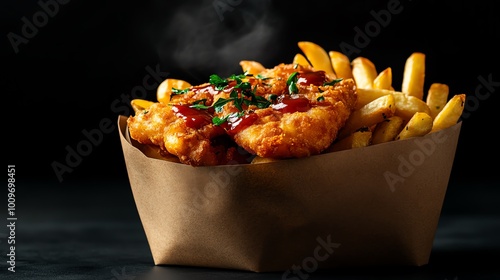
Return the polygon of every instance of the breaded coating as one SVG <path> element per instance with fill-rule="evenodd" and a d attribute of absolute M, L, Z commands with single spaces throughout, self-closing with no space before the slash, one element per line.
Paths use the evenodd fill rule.
<path fill-rule="evenodd" d="M 225 164 L 227 161 L 226 153 L 228 148 L 222 140 L 228 136 L 221 127 L 213 125 L 209 116 L 205 120 L 198 121 L 195 128 L 188 126 L 186 120 L 175 111 L 176 107 L 167 105 L 160 103 L 155 103 L 146 110 L 128 118 L 129 133 L 132 138 L 143 144 L 150 144 L 158 146 L 160 149 L 165 151 L 178 157 L 181 163 L 197 166 Z"/>
<path fill-rule="evenodd" d="M 258 74 L 258 81 L 250 81 L 253 86 L 257 85 L 254 92 L 256 96 L 261 96 L 270 101 L 272 96 L 276 97 L 269 107 L 260 109 L 253 105 L 244 107 L 247 113 L 244 117 L 234 120 L 229 119 L 229 123 L 226 128 L 237 144 L 251 153 L 264 158 L 298 158 L 319 154 L 332 144 L 336 138 L 339 130 L 343 126 L 354 109 L 357 99 L 356 87 L 352 78 L 328 84 L 334 80 L 322 71 L 316 71 L 310 67 L 288 64 L 280 64 L 272 69 L 268 69 Z M 223 116 L 238 111 L 233 103 L 228 103 L 218 115 Z M 289 92 L 289 77 L 295 72 L 297 73 L 296 86 L 296 92 Z M 228 98 L 228 94 L 219 94 L 218 98 Z"/>
<path fill-rule="evenodd" d="M 281 64 L 253 75 L 233 75 L 227 79 L 212 74 L 209 82 L 180 91 L 171 96 L 170 104 L 154 103 L 143 111 L 139 111 L 127 120 L 131 137 L 141 143 L 159 146 L 161 150 L 177 156 L 181 163 L 197 166 L 237 163 L 250 163 L 252 155 L 264 158 L 299 158 L 319 154 L 331 145 L 354 109 L 357 101 L 356 87 L 352 79 L 336 79 L 321 71 L 317 71 L 311 67 L 291 64 Z"/>
<path fill-rule="evenodd" d="M 356 94 L 353 80 L 346 80 L 325 89 L 322 93 L 318 91 L 301 94 L 296 98 L 306 98 L 310 103 L 310 108 L 303 112 L 297 111 L 289 113 L 274 109 L 279 106 L 257 110 L 253 113 L 258 116 L 255 122 L 251 125 L 234 135 L 235 142 L 250 152 L 262 157 L 279 158 L 305 157 L 321 153 L 336 139 L 339 130 L 343 126 L 353 110 L 356 99 Z M 324 98 L 320 103 L 317 99 L 320 95 Z"/>

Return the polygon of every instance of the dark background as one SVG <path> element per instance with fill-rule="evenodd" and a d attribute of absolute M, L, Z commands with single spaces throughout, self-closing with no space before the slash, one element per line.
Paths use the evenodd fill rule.
<path fill-rule="evenodd" d="M 206 82 L 210 74 L 216 73 L 222 76 L 241 72 L 239 60 L 256 60 L 268 68 L 283 62 L 288 64 L 299 51 L 298 41 L 313 41 L 328 50 L 343 51 L 342 44 L 358 48 L 349 57 L 363 56 L 374 62 L 378 71 L 392 66 L 394 88 L 400 88 L 405 60 L 414 51 L 426 53 L 426 91 L 432 82 L 447 83 L 451 94 L 464 93 L 468 96 L 459 142 L 442 215 L 469 218 L 459 221 L 456 228 L 461 233 L 478 225 L 473 222 L 485 216 L 498 221 L 499 211 L 497 204 L 499 182 L 496 162 L 498 158 L 498 94 L 500 90 L 499 52 L 497 42 L 500 38 L 500 18 L 494 1 L 244 1 L 211 0 L 207 1 L 68 1 L 64 4 L 53 1 L 39 2 L 53 4 L 45 10 L 37 1 L 7 1 L 1 2 L 1 89 L 4 99 L 4 151 L 7 163 L 16 165 L 16 177 L 18 213 L 27 226 L 18 228 L 18 234 L 26 238 L 24 267 L 36 267 L 42 251 L 46 254 L 59 242 L 70 240 L 70 249 L 80 253 L 77 238 L 64 230 L 53 233 L 42 231 L 53 238 L 38 240 L 41 227 L 47 230 L 68 222 L 85 221 L 96 225 L 131 222 L 144 256 L 143 262 L 147 267 L 151 263 L 131 194 L 116 125 L 118 115 L 128 115 L 130 111 L 129 100 L 136 97 L 152 100 L 156 98 L 155 86 L 165 77 L 183 79 L 193 84 Z M 363 47 L 358 42 L 356 28 L 363 30 L 376 22 L 374 15 L 387 11 L 388 3 L 399 3 L 400 13 L 391 15 L 378 30 L 374 29 Z M 498 222 L 486 227 L 490 237 L 481 234 L 460 236 L 449 232 L 437 232 L 468 244 L 466 236 L 480 242 L 483 248 L 498 248 L 497 235 L 490 229 L 500 229 Z M 445 255 L 453 264 L 438 279 L 450 278 L 461 273 L 460 266 L 475 259 L 475 254 L 464 260 Z M 80 159 L 71 158 L 68 164 L 68 153 L 89 142 L 89 132 L 95 141 Z M 82 254 L 102 256 L 102 244 Z M 40 258 L 48 262 L 61 262 L 54 254 Z M 54 164 L 68 167 L 67 172 L 56 174 Z M 107 267 L 103 279 L 110 279 L 115 274 Z M 66 265 L 80 266 L 66 258 Z M 490 80 L 490 86 L 486 88 L 481 80 Z M 39 23 L 35 30 L 26 24 Z M 159 77 L 151 76 L 151 71 L 159 73 Z M 145 84 L 144 77 L 154 77 Z M 100 126 L 102 122 L 108 123 L 103 130 Z M 117 270 L 124 267 L 116 264 Z"/>
<path fill-rule="evenodd" d="M 284 62 L 290 62 L 299 51 L 297 41 L 313 41 L 328 50 L 342 51 L 341 44 L 357 47 L 355 27 L 363 30 L 376 20 L 372 13 L 387 9 L 388 1 L 338 1 L 328 5 L 320 1 L 292 2 L 266 1 L 233 1 L 234 7 L 217 12 L 213 3 L 227 3 L 223 0 L 209 1 L 138 1 L 132 4 L 115 1 L 88 2 L 74 1 L 58 5 L 58 11 L 25 43 L 19 43 L 17 54 L 7 36 L 11 32 L 21 36 L 25 17 L 33 24 L 33 16 L 44 9 L 36 3 L 9 1 L 2 2 L 2 89 L 5 97 L 7 153 L 8 161 L 17 165 L 20 179 L 43 180 L 63 185 L 82 180 L 123 180 L 126 176 L 116 127 L 105 131 L 89 153 L 71 167 L 66 164 L 67 148 L 76 149 L 81 142 L 88 140 L 82 130 L 96 133 L 102 120 L 111 120 L 114 126 L 118 115 L 131 112 L 128 101 L 134 97 L 155 100 L 155 89 L 144 90 L 143 78 L 150 74 L 145 68 L 158 69 L 162 77 L 183 79 L 193 84 L 206 82 L 211 73 L 226 75 L 240 72 L 239 60 L 256 60 L 268 67 Z M 363 55 L 373 61 L 379 71 L 391 66 L 393 70 L 393 84 L 396 89 L 400 88 L 405 60 L 415 50 L 426 54 L 426 89 L 434 82 L 447 83 L 451 94 L 466 93 L 469 97 L 452 180 L 494 180 L 496 167 L 487 160 L 499 154 L 492 135 L 495 129 L 498 83 L 488 90 L 484 88 L 476 92 L 481 83 L 478 77 L 500 82 L 498 62 L 499 19 L 493 6 L 482 1 L 399 1 L 401 12 L 392 16 L 369 40 L 367 44 L 350 53 L 350 59 Z M 71 168 L 64 175 L 60 183 L 52 165 L 55 161 Z M 158 78 L 148 80 L 149 85 L 158 84 Z"/>

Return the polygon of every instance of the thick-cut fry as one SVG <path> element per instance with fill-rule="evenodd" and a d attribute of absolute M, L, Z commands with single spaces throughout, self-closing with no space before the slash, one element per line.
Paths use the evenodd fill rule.
<path fill-rule="evenodd" d="M 161 103 L 168 104 L 170 101 L 172 89 L 176 89 L 181 90 L 188 88 L 192 85 L 191 84 L 183 80 L 175 79 L 166 79 L 158 86 L 157 91 L 157 101 Z"/>
<path fill-rule="evenodd" d="M 336 77 L 331 64 L 330 58 L 325 50 L 320 46 L 312 42 L 304 41 L 300 41 L 302 42 L 298 42 L 298 46 L 303 52 L 312 66 L 317 70 L 322 70 L 333 77 Z"/>
<path fill-rule="evenodd" d="M 306 57 L 303 55 L 299 53 L 298 53 L 294 56 L 293 61 L 294 66 L 296 64 L 304 66 L 310 66 L 310 64 Z"/>
<path fill-rule="evenodd" d="M 372 132 L 370 131 L 357 131 L 333 144 L 328 148 L 326 152 L 333 152 L 337 151 L 363 147 L 369 146 L 371 143 L 372 136 Z"/>
<path fill-rule="evenodd" d="M 402 117 L 406 121 L 410 120 L 416 112 L 423 112 L 430 115 L 430 110 L 427 104 L 422 100 L 414 96 L 412 96 L 402 93 L 393 93 L 395 101 L 395 105 L 396 109 L 395 115 Z"/>
<path fill-rule="evenodd" d="M 372 140 L 372 144 L 377 144 L 392 141 L 396 138 L 400 131 L 403 124 L 403 119 L 398 116 L 394 116 L 379 123 L 375 128 L 373 132 Z"/>
<path fill-rule="evenodd" d="M 447 102 L 448 101 L 449 89 L 448 85 L 440 83 L 433 83 L 430 87 L 426 98 L 426 102 L 430 109 L 431 115 L 431 117 L 435 118 L 439 112 L 443 109 Z"/>
<path fill-rule="evenodd" d="M 337 76 L 337 78 L 353 78 L 351 64 L 349 58 L 344 54 L 340 52 L 336 51 L 329 51 L 329 55 L 333 69 Z"/>
<path fill-rule="evenodd" d="M 443 108 L 434 119 L 432 132 L 447 128 L 457 123 L 463 112 L 466 99 L 466 94 L 456 94 L 449 100 Z"/>
<path fill-rule="evenodd" d="M 358 99 L 356 109 L 359 109 L 370 102 L 374 100 L 383 96 L 391 94 L 394 95 L 396 106 L 395 104 L 396 110 L 395 114 L 401 117 L 407 121 L 417 112 L 424 112 L 430 115 L 430 109 L 426 102 L 416 97 L 405 94 L 401 92 L 394 91 L 381 89 L 357 89 L 358 95 Z"/>
<path fill-rule="evenodd" d="M 243 72 L 246 73 L 254 75 L 256 75 L 261 72 L 265 70 L 265 67 L 260 63 L 256 61 L 243 60 L 239 63 L 242 68 Z"/>
<path fill-rule="evenodd" d="M 394 95 L 390 94 L 378 98 L 370 102 L 359 109 L 354 111 L 351 115 L 342 129 L 339 133 L 339 139 L 344 138 L 348 136 L 352 133 L 359 129 L 377 124 L 393 116 L 396 109 L 395 104 L 395 100 Z"/>
<path fill-rule="evenodd" d="M 408 122 L 398 135 L 395 140 L 400 140 L 412 137 L 416 137 L 423 136 L 430 132 L 432 129 L 433 123 L 433 119 L 429 114 L 422 112 L 416 112 L 412 118 Z"/>
<path fill-rule="evenodd" d="M 374 79 L 373 84 L 373 88 L 376 89 L 385 89 L 390 90 L 392 86 L 392 69 L 393 68 L 389 67 L 384 70 L 378 74 L 378 76 Z"/>
<path fill-rule="evenodd" d="M 415 52 L 410 55 L 406 61 L 403 76 L 402 87 L 401 91 L 406 94 L 416 97 L 423 100 L 424 85 L 425 75 L 425 54 L 419 52 Z"/>
<path fill-rule="evenodd" d="M 131 101 L 131 105 L 133 109 L 136 114 L 141 112 L 142 111 L 143 111 L 150 107 L 154 102 L 142 99 L 134 99 Z"/>
<path fill-rule="evenodd" d="M 373 82 L 378 75 L 374 64 L 368 59 L 364 57 L 358 57 L 353 59 L 351 63 L 353 77 L 356 83 L 357 88 L 362 88 L 364 89 L 369 88 L 367 89 L 373 88 Z"/>
<path fill-rule="evenodd" d="M 397 91 L 382 89 L 369 89 L 357 88 L 358 98 L 357 103 L 355 108 L 358 109 L 362 107 L 368 103 L 380 97 L 390 94 L 397 93 L 402 93 Z"/>

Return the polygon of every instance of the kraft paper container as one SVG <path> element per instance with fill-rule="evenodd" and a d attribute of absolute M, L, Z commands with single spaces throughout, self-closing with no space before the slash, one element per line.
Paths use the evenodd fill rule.
<path fill-rule="evenodd" d="M 444 130 L 421 137 L 304 158 L 257 164 L 205 167 L 196 167 L 147 157 L 127 135 L 126 116 L 119 116 L 120 139 L 135 203 L 147 238 L 155 265 L 177 265 L 234 269 L 258 272 L 283 271 L 299 266 L 306 270 L 347 266 L 400 265 L 420 266 L 428 263 L 438 222 L 454 159 L 461 123 Z"/>

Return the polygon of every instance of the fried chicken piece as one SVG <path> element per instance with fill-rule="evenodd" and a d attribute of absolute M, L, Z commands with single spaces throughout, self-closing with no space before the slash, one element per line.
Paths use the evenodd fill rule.
<path fill-rule="evenodd" d="M 135 116 L 130 116 L 127 121 L 131 138 L 135 139 L 142 144 L 156 145 L 163 151 L 165 151 L 178 157 L 181 163 L 197 166 L 226 164 L 233 159 L 229 155 L 234 155 L 234 151 L 227 151 L 230 149 L 234 150 L 236 148 L 230 146 L 227 141 L 227 135 L 221 127 L 213 125 L 211 121 L 211 116 L 205 111 L 193 109 L 185 105 L 175 105 L 171 106 L 160 103 L 155 103 L 142 112 L 136 112 Z"/>
<path fill-rule="evenodd" d="M 237 115 L 230 117 L 224 127 L 233 138 L 236 143 L 251 153 L 264 158 L 295 158 L 311 156 L 320 153 L 330 146 L 354 109 L 357 99 L 356 87 L 353 79 L 347 79 L 340 81 L 334 81 L 324 71 L 316 71 L 310 67 L 287 64 L 281 64 L 272 69 L 267 69 L 258 75 L 266 79 L 251 82 L 255 87 L 254 94 L 271 101 L 274 96 L 274 102 L 267 108 L 259 108 L 255 105 L 240 106 L 242 110 L 238 109 L 234 103 L 229 103 L 217 114 L 221 117 L 244 111 L 244 116 Z M 218 98 L 228 98 L 227 94 L 219 93 Z M 293 83 L 295 88 L 289 86 Z"/>
<path fill-rule="evenodd" d="M 352 79 L 340 81 L 322 71 L 316 71 L 312 67 L 288 64 L 281 64 L 271 69 L 266 69 L 255 76 L 234 75 L 226 79 L 213 75 L 209 83 L 193 86 L 172 96 L 170 104 L 156 103 L 127 120 L 131 137 L 141 143 L 158 146 L 161 150 L 177 156 L 181 163 L 189 164 L 194 166 L 236 163 L 249 163 L 254 155 L 264 158 L 298 158 L 322 153 L 336 138 L 339 130 L 344 124 L 354 109 L 357 99 L 355 84 Z M 247 154 L 241 153 L 243 149 Z"/>

